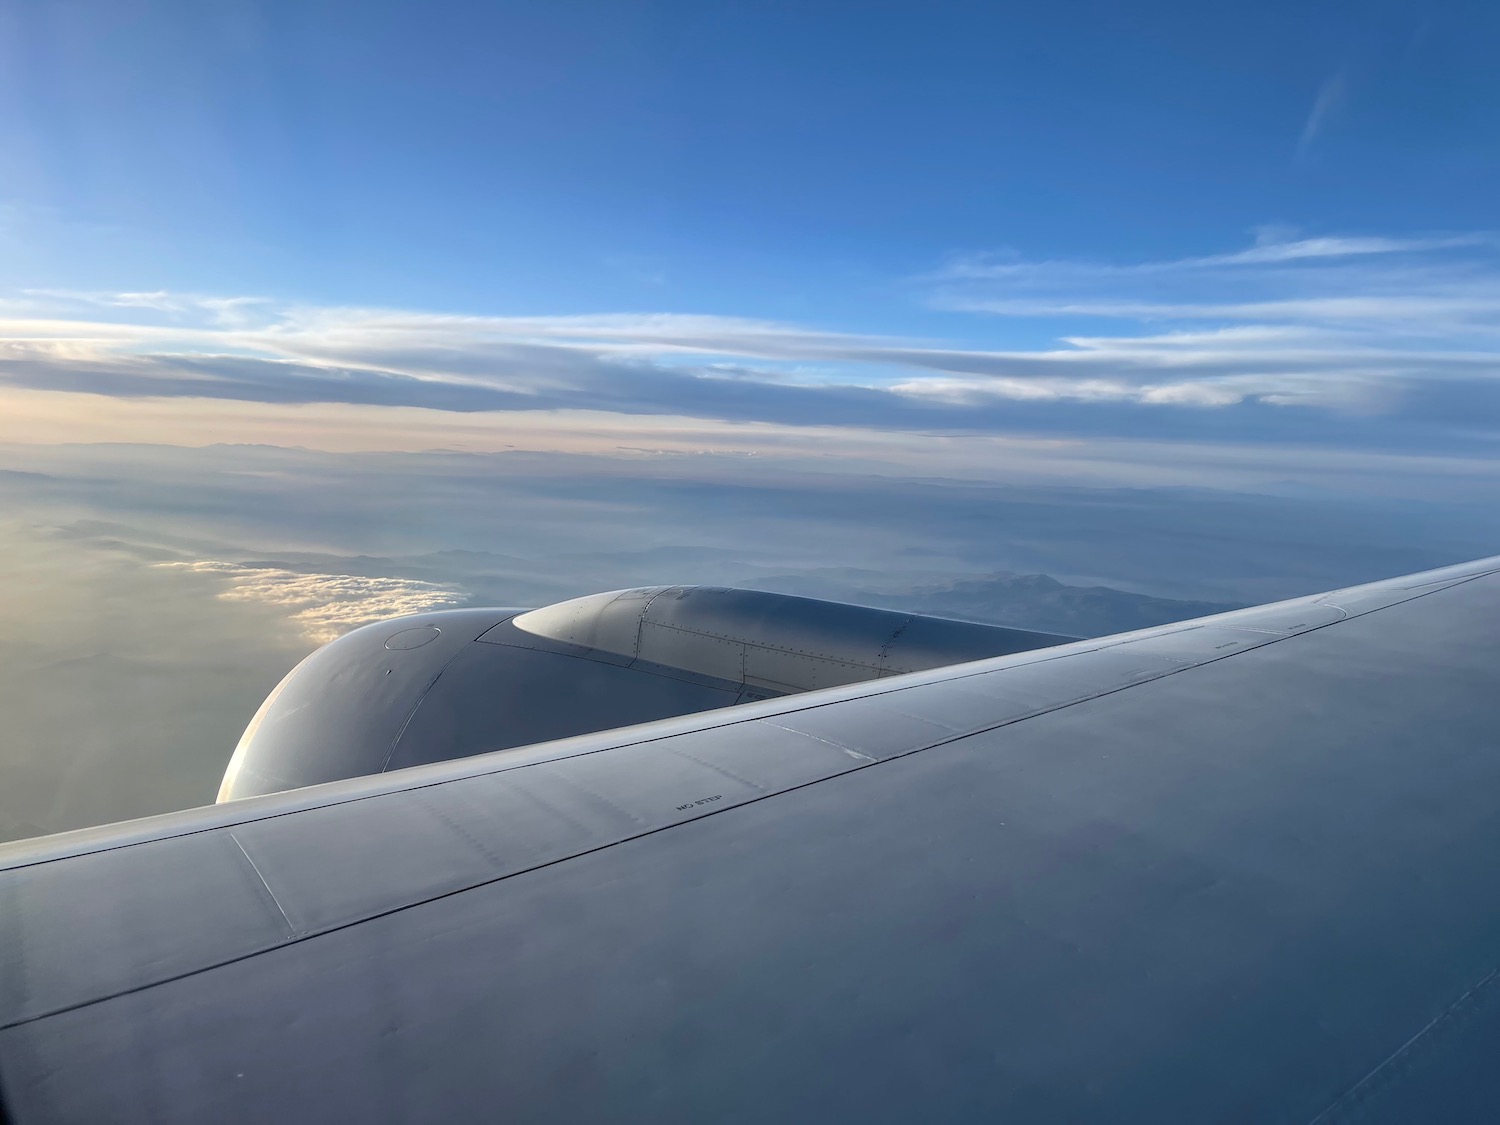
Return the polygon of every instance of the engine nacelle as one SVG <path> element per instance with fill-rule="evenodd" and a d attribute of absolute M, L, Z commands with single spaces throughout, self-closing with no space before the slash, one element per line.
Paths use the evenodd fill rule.
<path fill-rule="evenodd" d="M 535 610 L 469 609 L 421 614 L 364 626 L 318 649 L 293 669 L 267 698 L 246 729 L 227 770 L 217 799 L 224 801 L 638 724 L 775 696 L 831 687 L 1060 644 L 1075 638 L 756 591 L 672 585 L 599 594 Z"/>

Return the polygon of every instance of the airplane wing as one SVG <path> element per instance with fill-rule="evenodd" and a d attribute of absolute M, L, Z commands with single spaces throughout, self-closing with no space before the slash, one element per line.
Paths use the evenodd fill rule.
<path fill-rule="evenodd" d="M 1500 558 L 1250 610 L 0 847 L 0 1096 L 5 1122 L 350 1120 L 912 1121 L 921 1120 L 1313 1122 L 1494 1121 L 1500 1108 L 1500 895 Z"/>

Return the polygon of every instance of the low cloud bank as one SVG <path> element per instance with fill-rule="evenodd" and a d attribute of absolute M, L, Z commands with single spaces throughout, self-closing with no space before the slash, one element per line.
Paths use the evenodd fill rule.
<path fill-rule="evenodd" d="M 468 601 L 466 594 L 455 586 L 410 579 L 335 574 L 303 573 L 274 568 L 259 568 L 226 562 L 205 560 L 189 562 L 163 562 L 156 566 L 216 576 L 227 586 L 218 596 L 223 600 L 259 602 L 285 612 L 310 641 L 320 645 L 364 624 L 391 617 L 459 607 Z"/>

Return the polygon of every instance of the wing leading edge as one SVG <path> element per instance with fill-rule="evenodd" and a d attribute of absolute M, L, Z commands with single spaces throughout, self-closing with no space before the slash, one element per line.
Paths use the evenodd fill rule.
<path fill-rule="evenodd" d="M 13 1120 L 254 1120 L 282 1116 L 742 1119 L 1017 1114 L 1024 1119 L 1334 1120 L 1351 1108 L 1387 1121 L 1413 1098 L 1450 1120 L 1495 1103 L 1475 1053 L 1500 1034 L 1490 981 L 1500 959 L 1500 909 L 1482 890 L 1500 835 L 1500 711 L 1493 703 L 1500 652 L 1500 559 L 1132 634 L 0 848 L 0 1079 Z"/>

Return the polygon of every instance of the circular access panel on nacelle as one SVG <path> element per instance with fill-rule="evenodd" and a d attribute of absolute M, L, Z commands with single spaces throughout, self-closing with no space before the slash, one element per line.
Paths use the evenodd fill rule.
<path fill-rule="evenodd" d="M 433 626 L 421 626 L 405 629 L 397 632 L 387 639 L 384 646 L 388 650 L 408 650 L 421 647 L 436 639 L 440 634 L 440 630 Z"/>

